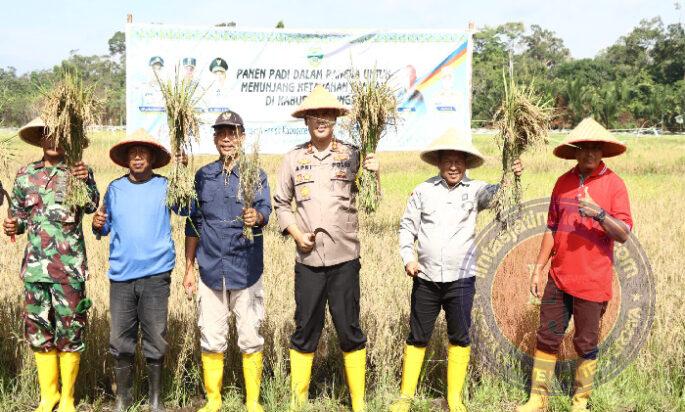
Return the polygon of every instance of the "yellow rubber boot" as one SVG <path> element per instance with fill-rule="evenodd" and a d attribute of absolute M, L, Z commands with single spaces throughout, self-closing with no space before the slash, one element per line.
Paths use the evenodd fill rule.
<path fill-rule="evenodd" d="M 59 406 L 56 412 L 75 412 L 74 393 L 75 384 L 79 369 L 80 361 L 80 352 L 59 352 L 59 361 L 62 390 Z"/>
<path fill-rule="evenodd" d="M 262 352 L 257 352 L 255 353 L 242 355 L 244 382 L 245 380 L 246 402 L 245 404 L 247 412 L 263 412 L 263 409 L 259 402 L 263 365 L 263 356 Z"/>
<path fill-rule="evenodd" d="M 534 362 L 531 383 L 531 391 L 529 399 L 527 403 L 517 407 L 516 412 L 543 412 L 546 408 L 548 403 L 548 399 L 551 383 L 554 377 L 554 373 L 557 356 L 536 349 L 534 356 Z"/>
<path fill-rule="evenodd" d="M 447 399 L 450 412 L 466 412 L 466 408 L 463 402 L 462 394 L 470 358 L 470 346 L 463 347 L 456 345 L 449 345 L 448 350 L 447 385 Z"/>
<path fill-rule="evenodd" d="M 576 370 L 575 379 L 575 391 L 572 400 L 571 412 L 583 412 L 588 411 L 587 404 L 592 392 L 594 378 L 597 368 L 597 359 L 589 360 L 583 359 L 580 362 Z"/>
<path fill-rule="evenodd" d="M 291 378 L 291 401 L 290 410 L 293 411 L 297 410 L 307 402 L 310 382 L 312 365 L 314 357 L 314 353 L 303 353 L 293 349 L 290 350 Z"/>
<path fill-rule="evenodd" d="M 426 348 L 409 345 L 405 345 L 404 353 L 401 388 L 400 393 L 400 399 L 393 403 L 390 407 L 390 412 L 409 412 L 410 406 L 415 394 L 423 363 L 425 356 Z"/>
<path fill-rule="evenodd" d="M 41 397 L 40 402 L 34 412 L 51 412 L 60 399 L 60 393 L 58 387 L 59 372 L 58 365 L 58 355 L 56 350 L 52 350 L 48 352 L 34 352 L 37 369 Z"/>
<path fill-rule="evenodd" d="M 207 403 L 197 412 L 218 412 L 221 408 L 222 403 L 221 394 L 223 375 L 224 353 L 215 353 L 203 352 L 201 356 L 202 357 L 204 386 L 206 391 Z"/>
<path fill-rule="evenodd" d="M 351 352 L 343 352 L 343 358 L 346 377 L 348 388 L 350 394 L 352 410 L 354 412 L 360 412 L 365 411 L 365 384 L 366 362 L 366 349 L 365 348 Z"/>

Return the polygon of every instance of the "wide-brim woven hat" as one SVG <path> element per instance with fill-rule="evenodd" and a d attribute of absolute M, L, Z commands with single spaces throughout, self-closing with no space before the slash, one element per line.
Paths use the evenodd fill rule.
<path fill-rule="evenodd" d="M 606 158 L 620 155 L 626 151 L 626 145 L 615 138 L 614 135 L 592 118 L 588 117 L 579 123 L 569 134 L 565 140 L 554 149 L 553 154 L 558 157 L 564 159 L 575 159 L 577 148 L 576 144 L 582 142 L 602 142 L 602 156 Z"/>
<path fill-rule="evenodd" d="M 293 117 L 298 118 L 304 118 L 309 111 L 322 110 L 330 110 L 336 112 L 338 116 L 345 116 L 350 112 L 349 108 L 340 103 L 336 97 L 321 85 L 316 85 L 313 91 L 304 99 L 300 105 L 292 114 Z"/>
<path fill-rule="evenodd" d="M 471 140 L 471 136 L 469 131 L 458 130 L 454 128 L 448 128 L 441 136 L 436 139 L 425 149 L 421 151 L 420 156 L 422 160 L 436 167 L 439 162 L 439 155 L 440 151 L 457 151 L 463 153 L 465 157 L 466 169 L 472 169 L 481 166 L 484 162 L 484 157 L 480 152 L 473 144 Z"/>
<path fill-rule="evenodd" d="M 45 133 L 46 127 L 45 122 L 39 117 L 37 117 L 19 129 L 18 134 L 21 139 L 27 143 L 35 146 L 42 147 L 43 145 L 42 141 L 45 137 Z"/>
<path fill-rule="evenodd" d="M 110 150 L 110 157 L 113 162 L 121 167 L 128 168 L 128 150 L 134 146 L 144 146 L 150 148 L 153 154 L 153 161 L 152 168 L 154 169 L 163 167 L 170 163 L 171 159 L 171 154 L 163 145 L 158 142 L 144 129 L 141 128 L 136 130 L 133 134 L 122 141 L 114 145 Z"/>

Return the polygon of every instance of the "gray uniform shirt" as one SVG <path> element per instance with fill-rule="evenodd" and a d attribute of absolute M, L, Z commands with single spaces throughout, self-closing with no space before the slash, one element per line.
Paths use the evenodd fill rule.
<path fill-rule="evenodd" d="M 460 183 L 450 188 L 440 176 L 435 176 L 417 186 L 410 197 L 404 214 L 401 220 L 399 234 L 400 252 L 404 265 L 415 260 L 415 242 L 421 278 L 435 282 L 450 282 L 473 276 L 474 261 L 470 262 L 471 268 L 466 267 L 471 257 L 475 252 L 472 248 L 475 236 L 476 218 L 479 211 L 488 207 L 492 198 L 500 185 L 490 185 L 485 182 L 464 177 Z"/>

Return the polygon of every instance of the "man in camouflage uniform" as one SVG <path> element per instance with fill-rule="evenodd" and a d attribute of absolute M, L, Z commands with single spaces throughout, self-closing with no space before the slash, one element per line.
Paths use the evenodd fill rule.
<path fill-rule="evenodd" d="M 54 139 L 45 137 L 45 126 L 41 119 L 36 119 L 19 130 L 19 135 L 25 142 L 43 148 L 43 158 L 20 169 L 17 174 L 12 194 L 11 215 L 4 221 L 3 228 L 6 235 L 10 236 L 27 233 L 28 238 L 20 273 L 25 285 L 25 302 L 24 325 L 25 336 L 35 354 L 42 400 L 35 412 L 49 412 L 59 402 L 58 412 L 75 411 L 73 395 L 80 357 L 84 347 L 82 332 L 86 322 L 86 311 L 91 303 L 85 296 L 85 281 L 88 275 L 84 240 L 81 222 L 84 213 L 93 213 L 97 208 L 99 196 L 92 170 L 80 162 L 69 170 L 64 162 L 64 150 L 56 147 Z M 86 182 L 91 201 L 85 208 L 73 210 L 64 206 L 67 179 L 69 174 Z M 62 377 L 61 396 L 58 386 L 58 378 Z"/>

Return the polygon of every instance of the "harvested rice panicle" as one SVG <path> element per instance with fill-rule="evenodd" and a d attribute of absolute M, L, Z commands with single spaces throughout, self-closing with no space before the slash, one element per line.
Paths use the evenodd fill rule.
<path fill-rule="evenodd" d="M 493 201 L 497 219 L 501 226 L 501 230 L 505 231 L 512 227 L 515 222 L 519 217 L 522 191 L 520 178 L 511 171 L 514 162 L 527 150 L 547 143 L 552 111 L 550 102 L 545 100 L 537 94 L 532 85 L 524 86 L 516 84 L 511 74 L 508 79 L 504 74 L 505 95 L 501 105 L 494 115 L 493 122 L 499 131 L 495 139 L 502 152 L 502 176 L 499 189 Z"/>
<path fill-rule="evenodd" d="M 44 98 L 41 116 L 46 125 L 47 134 L 55 137 L 55 145 L 64 149 L 66 165 L 70 167 L 82 160 L 83 152 L 89 144 L 89 139 L 87 135 L 88 128 L 95 123 L 97 110 L 101 107 L 101 103 L 95 96 L 95 84 L 86 85 L 80 77 L 72 71 L 68 70 L 64 72 L 63 78 L 50 89 L 43 92 Z M 67 192 L 65 200 L 65 206 L 77 208 L 82 207 L 91 202 L 86 183 L 70 174 L 67 181 Z"/>
<path fill-rule="evenodd" d="M 259 147 L 258 141 L 253 144 L 251 153 L 247 154 L 241 143 L 238 158 L 239 192 L 239 197 L 242 201 L 245 208 L 253 207 L 257 193 L 262 190 L 260 171 Z M 251 242 L 254 240 L 253 227 L 244 226 L 243 235 Z"/>
<path fill-rule="evenodd" d="M 200 139 L 200 121 L 195 108 L 201 97 L 198 93 L 198 82 L 180 75 L 178 67 L 176 67 L 174 79 L 163 80 L 157 77 L 161 92 L 164 98 L 170 142 L 172 154 L 187 153 L 192 154 L 192 144 Z M 194 187 L 194 177 L 192 171 L 192 164 L 186 165 L 176 160 L 174 156 L 170 175 L 166 201 L 168 206 L 172 207 L 177 205 L 189 207 L 197 197 Z M 192 163 L 192 155 L 189 159 Z"/>
<path fill-rule="evenodd" d="M 397 113 L 397 103 L 395 92 L 389 85 L 387 81 L 381 81 L 375 71 L 369 79 L 362 80 L 357 73 L 350 78 L 350 82 L 352 93 L 353 105 L 348 125 L 349 133 L 352 139 L 360 148 L 362 165 L 368 153 L 375 153 L 379 142 L 389 127 L 396 127 L 399 117 Z M 356 182 L 359 192 L 357 199 L 358 208 L 367 213 L 372 213 L 376 211 L 380 203 L 381 191 L 378 174 L 360 167 L 356 178 Z"/>

